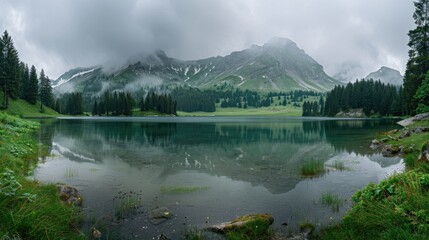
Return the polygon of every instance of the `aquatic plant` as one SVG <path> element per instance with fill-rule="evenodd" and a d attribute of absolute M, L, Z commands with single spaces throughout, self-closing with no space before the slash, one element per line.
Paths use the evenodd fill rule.
<path fill-rule="evenodd" d="M 132 191 L 125 192 L 119 191 L 117 195 L 114 198 L 114 211 L 115 215 L 117 218 L 121 218 L 128 214 L 136 213 L 138 209 L 142 208 L 142 191 L 138 192 Z"/>
<path fill-rule="evenodd" d="M 309 160 L 311 161 L 306 161 L 301 167 L 301 174 L 304 176 L 313 176 L 325 173 L 326 170 L 324 164 L 321 160 Z"/>
<path fill-rule="evenodd" d="M 185 227 L 183 235 L 183 239 L 188 240 L 203 240 L 207 238 L 204 231 L 200 229 L 199 230 L 196 226 L 192 226 L 190 225 Z"/>
<path fill-rule="evenodd" d="M 161 193 L 171 194 L 180 193 L 188 193 L 200 191 L 205 191 L 210 189 L 210 187 L 204 186 L 162 186 L 160 190 Z"/>
<path fill-rule="evenodd" d="M 76 169 L 68 168 L 65 170 L 64 177 L 67 178 L 74 178 L 78 176 L 78 170 Z"/>
<path fill-rule="evenodd" d="M 331 208 L 331 210 L 335 212 L 339 211 L 340 207 L 342 206 L 343 202 L 337 195 L 334 195 L 330 193 L 323 193 L 320 200 L 322 204 Z"/>

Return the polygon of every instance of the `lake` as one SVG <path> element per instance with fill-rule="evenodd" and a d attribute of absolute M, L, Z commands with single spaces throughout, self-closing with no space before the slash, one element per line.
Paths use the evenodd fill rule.
<path fill-rule="evenodd" d="M 34 178 L 47 183 L 61 182 L 76 187 L 83 195 L 83 231 L 88 232 L 93 225 L 101 229 L 104 237 L 127 239 L 152 239 L 162 233 L 173 239 L 179 239 L 185 228 L 203 228 L 209 225 L 231 220 L 240 215 L 255 213 L 271 213 L 275 219 L 273 227 L 279 231 L 296 231 L 298 224 L 305 221 L 311 222 L 318 227 L 337 223 L 350 207 L 353 193 L 371 182 L 377 183 L 390 174 L 405 169 L 401 158 L 385 158 L 368 147 L 377 133 L 388 131 L 399 127 L 394 120 L 364 120 L 317 118 L 249 117 L 150 117 L 138 118 L 88 117 L 41 120 L 42 126 L 37 136 L 40 142 L 47 146 L 50 154 L 42 158 L 35 171 Z M 313 177 L 301 176 L 301 167 L 311 161 L 322 161 L 327 172 Z M 320 200 L 322 195 L 328 193 L 338 196 L 342 201 L 338 211 L 322 204 Z M 168 209 L 172 217 L 164 222 L 150 219 L 150 212 L 155 208 Z"/>

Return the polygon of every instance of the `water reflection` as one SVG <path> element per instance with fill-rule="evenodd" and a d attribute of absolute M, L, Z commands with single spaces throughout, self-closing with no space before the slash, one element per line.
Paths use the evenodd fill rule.
<path fill-rule="evenodd" d="M 36 178 L 50 182 L 65 182 L 78 187 L 84 193 L 86 206 L 99 215 L 104 216 L 111 214 L 112 202 L 118 190 L 142 191 L 144 196 L 143 203 L 147 210 L 155 205 L 168 206 L 174 210 L 177 219 L 170 220 L 170 225 L 154 226 L 145 230 L 153 234 L 167 231 L 173 234 L 186 215 L 189 223 L 200 224 L 208 215 L 217 222 L 230 219 L 237 215 L 255 212 L 269 212 L 291 223 L 296 223 L 305 219 L 325 224 L 330 222 L 326 210 L 316 204 L 322 192 L 333 191 L 345 199 L 370 181 L 377 182 L 389 173 L 402 167 L 399 157 L 387 159 L 369 149 L 369 143 L 374 134 L 387 131 L 396 127 L 393 121 L 280 118 L 91 118 L 87 119 L 70 119 L 42 120 L 42 126 L 38 138 L 48 147 L 52 154 L 36 170 Z M 299 171 L 304 162 L 312 159 L 319 160 L 330 166 L 337 162 L 342 162 L 347 170 L 331 172 L 315 179 L 302 178 Z M 204 186 L 211 190 L 187 195 L 166 195 L 159 191 L 162 186 Z M 148 221 L 143 215 L 124 224 L 120 223 L 117 227 L 122 232 L 142 234 L 141 225 Z M 334 218 L 339 219 L 350 204 L 346 204 Z"/>

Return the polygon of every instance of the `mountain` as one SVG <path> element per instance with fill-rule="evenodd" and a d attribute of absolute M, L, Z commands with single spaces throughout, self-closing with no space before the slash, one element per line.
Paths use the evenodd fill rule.
<path fill-rule="evenodd" d="M 403 77 L 398 70 L 393 69 L 383 66 L 378 70 L 374 72 L 371 73 L 365 77 L 365 79 L 369 79 L 380 80 L 381 82 L 386 84 L 389 83 L 393 85 L 398 85 L 398 86 L 403 84 Z"/>
<path fill-rule="evenodd" d="M 163 84 L 170 85 L 187 85 L 200 88 L 214 88 L 225 85 L 243 89 L 248 89 L 266 92 L 271 91 L 307 90 L 326 91 L 341 83 L 327 75 L 324 71 L 323 67 L 301 49 L 293 41 L 283 38 L 274 38 L 262 46 L 253 45 L 251 48 L 240 51 L 233 52 L 229 55 L 191 61 L 185 61 L 168 57 L 161 49 L 149 55 L 139 55 L 129 59 L 127 64 L 121 68 L 115 70 L 101 66 L 73 69 L 65 73 L 53 82 L 54 90 L 60 93 L 74 90 L 97 93 L 107 89 L 112 90 L 117 89 L 131 91 L 147 86 L 154 86 Z"/>

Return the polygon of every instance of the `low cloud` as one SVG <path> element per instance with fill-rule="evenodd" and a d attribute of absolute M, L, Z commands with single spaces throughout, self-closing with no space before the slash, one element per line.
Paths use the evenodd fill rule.
<path fill-rule="evenodd" d="M 156 49 L 162 49 L 170 56 L 187 60 L 228 54 L 232 51 L 248 48 L 253 44 L 262 44 L 274 36 L 290 38 L 325 67 L 326 71 L 332 75 L 342 70 L 342 66 L 348 62 L 353 62 L 357 67 L 356 73 L 361 77 L 383 65 L 398 69 L 403 73 L 407 59 L 407 33 L 413 26 L 413 1 L 394 0 L 362 1 L 343 0 L 322 1 L 318 0 L 300 1 L 267 0 L 263 1 L 253 0 L 175 0 L 126 0 L 122 1 L 104 0 L 64 0 L 60 1 L 42 0 L 38 1 L 22 0 L 20 1 L 0 1 L 0 30 L 7 29 L 12 35 L 20 54 L 21 59 L 39 68 L 44 68 L 49 76 L 56 78 L 67 70 L 78 66 L 87 67 L 121 59 L 143 52 L 152 52 Z"/>

